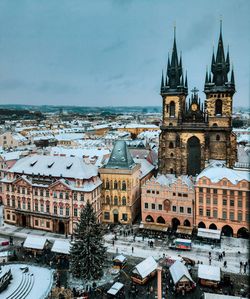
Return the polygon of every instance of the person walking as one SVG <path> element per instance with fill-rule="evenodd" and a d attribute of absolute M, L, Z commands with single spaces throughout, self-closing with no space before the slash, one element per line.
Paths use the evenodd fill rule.
<path fill-rule="evenodd" d="M 244 262 L 240 261 L 240 274 L 242 271 L 243 263 Z"/>
<path fill-rule="evenodd" d="M 227 261 L 224 261 L 224 268 L 227 268 Z"/>
<path fill-rule="evenodd" d="M 209 265 L 211 265 L 211 256 L 209 259 Z"/>
<path fill-rule="evenodd" d="M 134 247 L 132 245 L 132 255 L 134 251 Z"/>

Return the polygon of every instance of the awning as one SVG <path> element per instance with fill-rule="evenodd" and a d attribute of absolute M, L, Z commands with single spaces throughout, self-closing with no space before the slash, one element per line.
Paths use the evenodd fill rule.
<path fill-rule="evenodd" d="M 47 240 L 45 237 L 41 236 L 32 236 L 28 235 L 23 245 L 24 248 L 35 249 L 39 250 L 43 250 L 44 247 Z"/>
<path fill-rule="evenodd" d="M 178 233 L 183 234 L 192 235 L 193 228 L 192 227 L 182 226 L 179 225 L 176 232 L 178 235 Z"/>
<path fill-rule="evenodd" d="M 54 252 L 58 253 L 65 254 L 69 255 L 70 251 L 70 247 L 71 245 L 69 240 L 55 240 L 55 241 L 52 247 L 51 251 Z"/>
<path fill-rule="evenodd" d="M 204 279 L 205 280 L 209 280 L 213 281 L 220 282 L 221 278 L 221 274 L 220 267 L 199 264 L 198 267 L 198 278 Z"/>
<path fill-rule="evenodd" d="M 116 296 L 118 292 L 122 289 L 124 285 L 122 283 L 118 282 L 116 282 L 107 292 L 107 293 L 115 296 L 115 294 Z"/>
<path fill-rule="evenodd" d="M 145 222 L 141 222 L 140 226 L 138 227 L 141 229 L 152 230 L 156 231 L 167 232 L 168 230 L 168 225 L 166 224 L 150 223 Z"/>
<path fill-rule="evenodd" d="M 219 240 L 221 239 L 221 230 L 215 230 L 202 228 L 198 228 L 198 232 L 197 237 L 212 239 Z"/>

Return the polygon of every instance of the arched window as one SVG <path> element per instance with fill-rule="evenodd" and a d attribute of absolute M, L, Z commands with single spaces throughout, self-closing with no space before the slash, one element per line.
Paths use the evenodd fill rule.
<path fill-rule="evenodd" d="M 106 204 L 110 204 L 110 198 L 108 194 L 106 197 Z"/>
<path fill-rule="evenodd" d="M 114 189 L 118 189 L 118 185 L 117 181 L 114 181 Z"/>
<path fill-rule="evenodd" d="M 222 100 L 218 99 L 217 101 L 216 99 L 215 106 L 215 114 L 218 115 L 222 115 Z"/>
<path fill-rule="evenodd" d="M 114 196 L 114 205 L 118 205 L 118 197 L 116 196 Z"/>
<path fill-rule="evenodd" d="M 106 189 L 110 189 L 110 184 L 108 180 L 106 182 Z"/>
<path fill-rule="evenodd" d="M 170 103 L 170 117 L 175 117 L 175 104 L 172 100 Z"/>
<path fill-rule="evenodd" d="M 218 133 L 216 136 L 216 141 L 220 141 L 220 135 Z"/>
<path fill-rule="evenodd" d="M 122 205 L 125 206 L 126 206 L 126 197 L 124 195 L 122 198 Z"/>
<path fill-rule="evenodd" d="M 169 144 L 169 148 L 174 148 L 174 146 L 173 142 L 170 142 Z"/>
<path fill-rule="evenodd" d="M 124 180 L 122 183 L 122 190 L 124 190 L 125 192 L 126 188 L 126 182 Z"/>

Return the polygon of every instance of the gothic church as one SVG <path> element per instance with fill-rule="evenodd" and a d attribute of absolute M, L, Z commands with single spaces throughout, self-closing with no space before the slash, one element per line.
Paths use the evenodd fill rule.
<path fill-rule="evenodd" d="M 160 173 L 165 174 L 172 173 L 178 176 L 183 174 L 194 175 L 198 174 L 206 167 L 209 160 L 225 160 L 228 167 L 232 167 L 236 160 L 236 138 L 232 131 L 232 104 L 235 87 L 234 72 L 232 68 L 229 77 L 230 67 L 229 51 L 225 57 L 222 35 L 222 26 L 220 26 L 220 32 L 216 58 L 213 52 L 212 59 L 211 70 L 206 72 L 204 91 L 206 98 L 203 105 L 200 100 L 197 89 L 193 88 L 191 97 L 187 103 L 188 87 L 187 74 L 184 79 L 182 64 L 182 57 L 178 58 L 175 33 L 171 60 L 168 58 L 167 70 L 165 78 L 162 73 L 161 86 L 161 94 L 163 101 L 163 115 L 160 138 L 159 155 L 159 169 Z"/>

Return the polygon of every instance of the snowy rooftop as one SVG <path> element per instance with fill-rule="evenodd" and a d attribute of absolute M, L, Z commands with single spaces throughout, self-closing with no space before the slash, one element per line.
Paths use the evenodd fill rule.
<path fill-rule="evenodd" d="M 201 228 L 198 228 L 198 231 L 197 236 L 200 237 L 214 239 L 220 240 L 221 236 L 221 230 L 217 230 Z"/>
<path fill-rule="evenodd" d="M 145 159 L 140 159 L 134 158 L 134 162 L 139 164 L 141 165 L 140 172 L 140 178 L 143 178 L 144 177 L 149 173 L 155 168 L 154 165 L 153 165 Z"/>
<path fill-rule="evenodd" d="M 46 238 L 42 236 L 40 236 L 28 235 L 24 243 L 23 247 L 33 249 L 43 250 L 44 247 L 46 242 Z"/>
<path fill-rule="evenodd" d="M 87 179 L 97 175 L 98 172 L 96 167 L 93 165 L 88 165 L 83 162 L 82 159 L 75 157 L 48 156 L 40 155 L 33 155 L 35 156 L 30 156 L 23 158 L 16 162 L 16 164 L 8 171 L 18 173 L 23 173 L 31 175 L 33 174 L 38 175 L 38 174 L 48 176 L 50 175 L 56 177 L 74 178 Z"/>
<path fill-rule="evenodd" d="M 204 294 L 204 299 L 246 299 L 248 298 L 244 298 L 240 296 L 234 296 L 222 294 L 210 293 L 204 293 L 203 296 Z"/>
<path fill-rule="evenodd" d="M 124 286 L 122 283 L 118 282 L 116 282 L 107 292 L 107 293 L 115 296 Z"/>
<path fill-rule="evenodd" d="M 207 280 L 217 281 L 219 282 L 221 278 L 221 274 L 220 267 L 212 266 L 201 264 L 199 264 L 198 267 L 198 278 L 204 279 Z"/>
<path fill-rule="evenodd" d="M 42 299 L 47 297 L 51 289 L 53 281 L 53 270 L 36 266 L 31 265 L 19 264 L 11 264 L 2 266 L 0 277 L 10 269 L 12 274 L 12 279 L 10 283 L 6 289 L 0 294 L 0 298 L 5 298 L 32 299 L 37 298 Z M 20 269 L 28 266 L 28 271 L 25 273 Z"/>
<path fill-rule="evenodd" d="M 112 260 L 116 260 L 121 262 L 122 263 L 128 259 L 123 255 L 122 254 L 117 256 Z"/>
<path fill-rule="evenodd" d="M 157 269 L 157 263 L 153 257 L 151 256 L 150 256 L 136 266 L 135 267 L 133 271 L 133 273 L 135 273 L 141 276 L 142 280 L 143 279 L 149 275 L 151 273 Z"/>
<path fill-rule="evenodd" d="M 189 273 L 188 270 L 185 265 L 181 262 L 177 260 L 177 261 L 173 262 L 175 263 L 170 267 L 170 273 L 173 279 L 174 284 L 178 283 L 183 277 L 186 277 L 188 280 L 193 281 L 192 278 Z"/>
<path fill-rule="evenodd" d="M 186 185 L 189 189 L 194 189 L 194 185 L 192 181 L 189 176 L 185 175 L 180 175 L 182 176 L 177 177 L 173 174 L 160 174 L 162 175 L 158 175 L 155 179 L 154 177 L 150 180 L 153 181 L 154 181 L 163 186 L 167 186 L 169 187 L 172 185 L 177 183 L 177 180 L 181 180 L 182 184 Z"/>
<path fill-rule="evenodd" d="M 59 253 L 66 254 L 68 255 L 70 251 L 70 247 L 71 245 L 69 240 L 64 240 L 56 239 L 54 243 L 51 250 L 53 252 Z"/>
<path fill-rule="evenodd" d="M 19 156 L 24 152 L 22 151 L 14 151 L 12 152 L 6 152 L 0 155 L 2 156 L 5 161 L 16 160 L 17 160 L 21 157 Z"/>
<path fill-rule="evenodd" d="M 248 171 L 241 170 L 237 170 L 225 167 L 224 164 L 219 161 L 213 161 L 213 163 L 212 163 L 199 174 L 197 178 L 197 181 L 202 178 L 205 177 L 211 180 L 211 182 L 216 183 L 225 178 L 229 180 L 232 184 L 236 184 L 241 181 L 244 180 L 250 181 L 250 175 Z"/>

